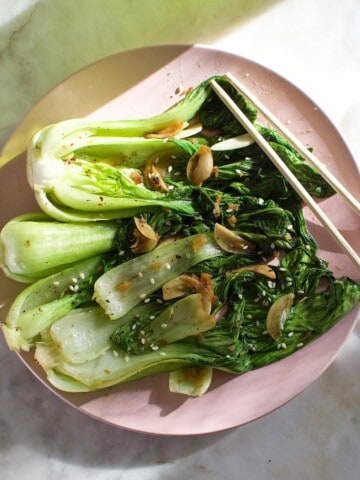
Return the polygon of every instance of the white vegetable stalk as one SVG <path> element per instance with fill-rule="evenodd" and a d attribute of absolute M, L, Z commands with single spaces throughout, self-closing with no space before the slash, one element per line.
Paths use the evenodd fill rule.
<path fill-rule="evenodd" d="M 214 240 L 212 234 L 197 234 L 159 247 L 148 253 L 117 266 L 104 274 L 95 282 L 94 291 L 94 298 L 109 316 L 114 320 L 121 317 L 138 304 L 146 299 L 149 295 L 162 287 L 169 280 L 180 275 L 194 265 L 206 259 L 219 255 L 223 253 Z"/>
<path fill-rule="evenodd" d="M 76 223 L 71 224 L 55 222 L 49 217 L 39 214 L 29 214 L 14 218 L 5 225 L 0 234 L 0 266 L 7 276 L 16 280 L 28 283 L 56 272 L 75 262 L 115 249 L 115 239 L 118 228 L 115 222 L 104 222 L 96 225 L 92 223 Z"/>
<path fill-rule="evenodd" d="M 170 130 L 173 125 L 186 125 L 196 114 L 207 98 L 211 90 L 208 82 L 205 82 L 192 91 L 177 104 L 168 110 L 147 119 L 137 120 L 102 121 L 90 119 L 74 119 L 61 122 L 45 127 L 34 135 L 29 144 L 27 162 L 27 174 L 29 183 L 42 210 L 59 221 L 89 221 L 111 219 L 132 216 L 140 211 L 139 207 L 168 207 L 169 198 L 128 180 L 121 170 L 125 167 L 142 170 L 148 158 L 155 154 L 161 155 L 168 151 L 175 156 L 183 150 L 176 142 L 167 142 L 168 138 L 156 138 L 159 131 Z M 188 202 L 174 201 L 171 207 L 192 214 Z M 69 196 L 66 189 L 76 189 Z M 185 140 L 177 140 L 188 144 L 194 146 Z"/>

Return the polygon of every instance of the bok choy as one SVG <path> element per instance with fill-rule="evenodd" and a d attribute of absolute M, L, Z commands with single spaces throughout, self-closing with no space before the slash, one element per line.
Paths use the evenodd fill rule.
<path fill-rule="evenodd" d="M 89 119 L 69 120 L 43 128 L 30 140 L 27 164 L 28 179 L 42 212 L 16 217 L 3 227 L 0 237 L 0 265 L 6 276 L 18 281 L 31 283 L 15 299 L 1 328 L 11 350 L 33 350 L 50 383 L 60 390 L 71 392 L 86 392 L 112 386 L 164 371 L 169 372 L 169 391 L 197 396 L 204 394 L 210 386 L 214 369 L 240 374 L 284 358 L 326 332 L 360 301 L 360 286 L 349 278 L 335 278 L 327 263 L 317 256 L 317 243 L 308 231 L 298 196 L 214 93 L 207 80 L 188 92 L 183 99 L 167 111 L 143 120 L 97 121 Z M 257 123 L 257 111 L 221 77 L 217 79 L 285 161 L 312 195 L 323 198 L 335 193 L 316 171 L 305 163 L 301 155 L 275 131 Z"/>
<path fill-rule="evenodd" d="M 27 283 L 31 283 L 37 279 L 48 276 L 59 271 L 72 264 L 108 251 L 115 250 L 118 225 L 114 222 L 104 222 L 98 225 L 91 223 L 74 223 L 70 224 L 58 222 L 43 214 L 28 214 L 14 218 L 5 225 L 0 234 L 0 263 L 3 270 L 8 277 Z"/>

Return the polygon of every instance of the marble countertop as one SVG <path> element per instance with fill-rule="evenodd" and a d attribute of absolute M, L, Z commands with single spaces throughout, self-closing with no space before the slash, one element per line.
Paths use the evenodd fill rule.
<path fill-rule="evenodd" d="M 98 59 L 116 52 L 148 45 L 201 43 L 233 52 L 257 61 L 285 76 L 302 89 L 326 112 L 345 137 L 356 157 L 360 160 L 360 27 L 360 11 L 357 0 L 251 0 L 194 0 L 190 1 L 146 0 L 0 0 L 0 146 L 25 113 L 51 88 L 70 74 Z M 165 438 L 125 431 L 99 422 L 71 408 L 42 386 L 7 348 L 0 335 L 0 475 L 3 480 L 21 479 L 56 480 L 72 478 L 89 480 L 220 479 L 246 478 L 250 480 L 278 479 L 356 480 L 360 469 L 360 385 L 359 376 L 360 354 L 360 327 L 356 326 L 332 364 L 315 383 L 282 408 L 252 423 L 223 432 L 199 436 Z"/>

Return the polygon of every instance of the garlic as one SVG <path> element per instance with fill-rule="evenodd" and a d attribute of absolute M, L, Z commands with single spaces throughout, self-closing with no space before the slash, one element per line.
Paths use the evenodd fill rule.
<path fill-rule="evenodd" d="M 174 138 L 179 139 L 186 138 L 194 135 L 198 133 L 202 130 L 202 124 L 199 122 L 193 124 L 188 126 L 180 131 L 174 135 Z"/>
<path fill-rule="evenodd" d="M 212 175 L 214 166 L 212 153 L 210 148 L 205 145 L 201 145 L 199 149 L 191 156 L 188 162 L 186 169 L 186 174 L 189 181 L 191 185 L 197 186 L 201 186 L 204 181 Z"/>
<path fill-rule="evenodd" d="M 184 274 L 172 279 L 163 285 L 162 289 L 163 299 L 165 300 L 169 300 L 180 297 L 192 291 L 192 286 L 185 281 L 191 279 L 191 275 Z"/>
<path fill-rule="evenodd" d="M 146 185 L 153 190 L 159 190 L 157 191 L 167 192 L 168 188 L 165 182 L 164 181 L 162 176 L 157 168 L 152 164 L 150 165 L 146 165 L 144 171 L 144 176 Z"/>
<path fill-rule="evenodd" d="M 250 134 L 246 133 L 241 135 L 221 141 L 211 146 L 211 150 L 216 151 L 222 151 L 233 150 L 247 147 L 255 142 L 253 138 Z"/>
<path fill-rule="evenodd" d="M 216 241 L 221 248 L 225 251 L 231 253 L 239 253 L 243 252 L 247 250 L 255 250 L 255 245 L 218 223 L 216 223 L 214 229 L 214 236 Z"/>
<path fill-rule="evenodd" d="M 282 296 L 275 301 L 268 310 L 266 322 L 266 328 L 268 332 L 273 339 L 277 341 L 280 337 L 286 320 L 288 316 L 295 296 L 293 293 L 289 293 Z"/>
<path fill-rule="evenodd" d="M 266 277 L 271 280 L 275 280 L 276 279 L 276 275 L 273 269 L 267 265 L 261 264 L 257 265 L 250 265 L 231 270 L 226 273 L 226 277 L 233 273 L 236 273 L 244 271 L 251 271 L 257 273 Z"/>
<path fill-rule="evenodd" d="M 176 122 L 162 129 L 155 133 L 150 133 L 145 135 L 145 138 L 149 138 L 164 139 L 171 138 L 177 135 L 189 125 L 188 122 Z"/>
<path fill-rule="evenodd" d="M 142 218 L 134 217 L 134 220 L 136 227 L 134 231 L 135 241 L 131 248 L 134 253 L 145 253 L 150 251 L 154 249 L 158 243 L 160 237 L 159 236 L 146 221 L 146 220 Z"/>

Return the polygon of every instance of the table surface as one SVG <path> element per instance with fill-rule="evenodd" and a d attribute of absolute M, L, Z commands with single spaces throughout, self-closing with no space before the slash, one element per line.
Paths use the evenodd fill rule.
<path fill-rule="evenodd" d="M 356 157 L 360 160 L 360 10 L 357 0 L 222 0 L 122 0 L 0 0 L 0 145 L 22 117 L 49 89 L 80 68 L 109 54 L 143 46 L 166 44 L 205 44 L 248 57 L 280 73 L 306 92 L 328 115 L 344 136 Z M 39 383 L 8 348 L 0 335 L 0 458 L 1 478 L 5 480 L 20 479 L 54 480 L 71 478 L 91 480 L 134 479 L 223 479 L 245 478 L 249 480 L 278 479 L 356 480 L 360 469 L 360 385 L 359 376 L 360 354 L 360 327 L 356 326 L 332 364 L 319 379 L 293 400 L 278 410 L 250 424 L 224 432 L 192 437 L 160 437 L 125 431 L 99 422 L 69 407 Z"/>

